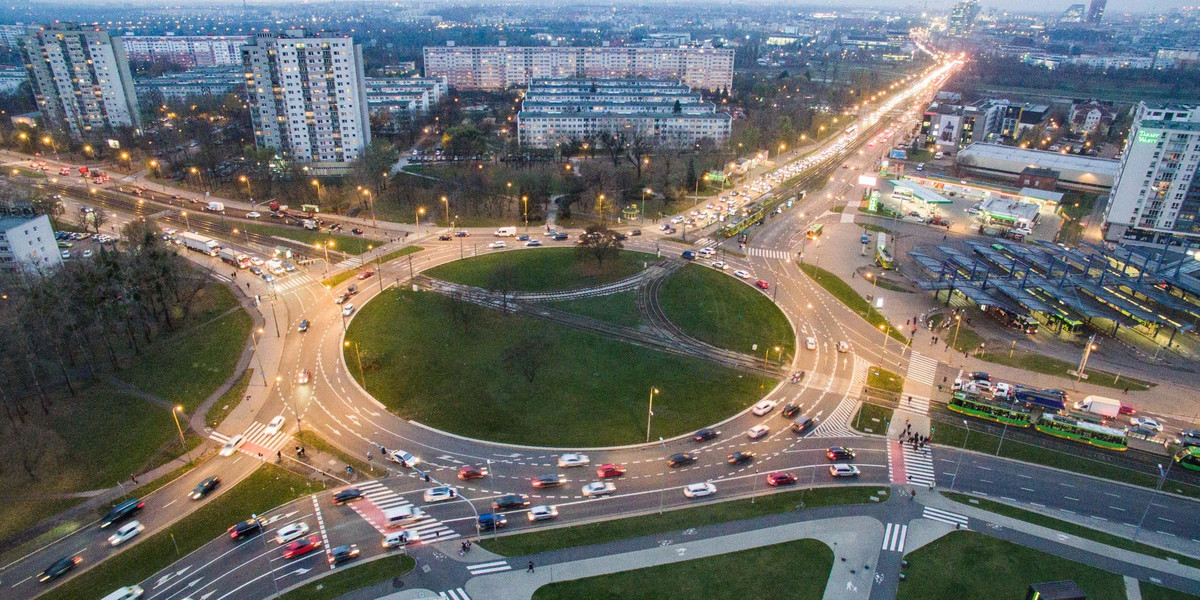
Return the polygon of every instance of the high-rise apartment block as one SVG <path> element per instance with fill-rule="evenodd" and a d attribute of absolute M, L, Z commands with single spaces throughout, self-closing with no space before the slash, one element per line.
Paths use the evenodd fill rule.
<path fill-rule="evenodd" d="M 1102 20 L 1106 6 L 1108 0 L 1091 0 L 1088 12 L 1087 19 L 1087 23 L 1098 23 Z"/>
<path fill-rule="evenodd" d="M 955 36 L 963 36 L 969 33 L 972 29 L 976 18 L 980 10 L 978 0 L 960 0 L 952 9 L 947 22 L 948 33 Z"/>
<path fill-rule="evenodd" d="M 1190 247 L 1200 246 L 1200 105 L 1150 104 L 1143 102 L 1135 108 L 1134 119 L 1106 211 L 1105 238 L 1110 241 L 1140 245 L 1184 245 Z"/>
<path fill-rule="evenodd" d="M 67 131 L 74 139 L 84 139 L 103 134 L 120 127 L 141 128 L 141 118 L 128 61 L 119 37 L 114 38 L 105 30 L 65 23 L 31 32 L 18 41 L 34 92 L 35 100 L 47 127 L 57 131 Z"/>
<path fill-rule="evenodd" d="M 693 46 L 657 48 L 620 46 L 580 47 L 547 46 L 529 47 L 490 46 L 486 47 L 458 47 L 451 44 L 444 47 L 424 47 L 425 75 L 431 77 L 446 76 L 450 86 L 462 90 L 502 90 L 507 88 L 528 86 L 533 79 L 552 78 L 640 78 L 676 80 L 694 89 L 713 91 L 731 88 L 734 69 L 734 50 L 730 48 L 697 47 Z"/>
<path fill-rule="evenodd" d="M 256 144 L 261 148 L 274 148 L 283 159 L 303 164 L 314 174 L 344 174 L 350 163 L 359 158 L 370 141 L 368 102 L 363 73 L 361 48 L 351 37 L 301 30 L 290 30 L 278 35 L 258 34 L 241 50 Z"/>
<path fill-rule="evenodd" d="M 241 65 L 240 47 L 248 42 L 247 36 L 168 36 L 129 36 L 121 39 L 129 59 L 173 63 L 190 67 L 199 66 Z"/>

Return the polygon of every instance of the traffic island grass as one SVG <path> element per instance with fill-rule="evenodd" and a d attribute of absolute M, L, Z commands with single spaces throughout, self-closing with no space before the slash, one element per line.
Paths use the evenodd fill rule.
<path fill-rule="evenodd" d="M 837 505 L 861 504 L 888 499 L 888 489 L 875 486 L 838 486 L 810 489 L 791 490 L 757 496 L 754 503 L 744 497 L 717 503 L 679 508 L 660 514 L 654 514 L 503 536 L 491 540 L 485 533 L 480 545 L 489 551 L 506 556 L 518 556 L 658 534 L 731 521 L 746 519 L 808 508 Z"/>
<path fill-rule="evenodd" d="M 74 576 L 41 596 L 43 600 L 72 600 L 82 598 L 100 598 L 120 587 L 143 581 L 180 558 L 223 535 L 229 526 L 254 514 L 260 514 L 314 491 L 312 482 L 290 471 L 265 463 L 240 483 L 175 523 L 159 531 L 146 533 L 144 539 L 93 568 Z"/>
<path fill-rule="evenodd" d="M 789 363 L 795 351 L 795 335 L 786 317 L 767 294 L 719 271 L 695 264 L 688 264 L 669 276 L 659 289 L 658 300 L 668 319 L 690 336 L 718 347 L 745 353 L 768 351 L 770 360 Z M 777 346 L 782 352 L 775 352 Z"/>
<path fill-rule="evenodd" d="M 255 371 L 253 368 L 247 368 L 236 383 L 224 394 L 214 402 L 207 412 L 205 420 L 209 427 L 216 429 L 219 425 L 245 397 Z"/>
<path fill-rule="evenodd" d="M 1149 545 L 1136 542 L 1128 538 L 1111 534 L 1077 524 L 991 500 L 954 492 L 942 492 L 944 496 L 956 502 L 971 505 L 990 512 L 1016 519 L 1110 546 L 1154 557 L 1172 561 L 1194 568 L 1200 569 L 1200 560 L 1188 556 L 1175 553 Z"/>
<path fill-rule="evenodd" d="M 345 475 L 344 470 L 345 466 L 351 466 L 363 476 L 377 476 L 385 471 L 386 467 L 382 463 L 378 472 L 374 471 L 375 465 L 364 460 L 351 456 L 337 448 L 318 435 L 310 431 L 296 433 L 295 438 L 307 451 L 309 449 L 331 455 L 342 464 L 333 466 L 331 470 L 340 477 Z M 378 456 L 377 452 L 374 456 Z"/>
<path fill-rule="evenodd" d="M 969 531 L 955 531 L 907 555 L 908 567 L 902 570 L 907 578 L 899 584 L 896 600 L 960 600 L 966 598 L 1025 598 L 1029 584 L 1072 579 L 1086 594 L 1089 600 L 1126 600 L 1123 576 L 978 533 Z"/>
<path fill-rule="evenodd" d="M 349 268 L 343 271 L 321 281 L 322 285 L 331 288 L 355 276 L 363 270 L 368 269 L 374 269 L 381 265 L 386 265 L 389 261 L 421 251 L 424 247 L 414 246 L 408 246 L 381 256 L 377 259 L 369 259 L 365 264 Z"/>
<path fill-rule="evenodd" d="M 606 598 L 620 598 L 624 600 L 658 600 L 670 598 L 754 598 L 764 600 L 817 600 L 823 597 L 834 559 L 833 549 L 818 540 L 804 539 L 795 541 L 703 558 L 545 585 L 534 592 L 533 600 L 578 600 Z M 802 568 L 803 576 L 798 575 L 797 568 Z"/>
<path fill-rule="evenodd" d="M 278 600 L 331 600 L 350 592 L 405 575 L 415 568 L 415 561 L 411 556 L 396 554 L 382 557 L 358 564 L 354 563 L 344 564 L 330 574 L 280 595 Z"/>
<path fill-rule="evenodd" d="M 331 252 L 335 251 L 356 256 L 368 251 L 368 246 L 379 246 L 387 242 L 380 240 L 356 236 L 332 234 L 316 231 L 306 230 L 300 227 L 294 227 L 238 222 L 237 226 L 249 232 L 265 236 L 281 237 L 302 243 L 312 248 L 332 241 Z M 314 257 L 318 254 L 314 249 Z"/>
<path fill-rule="evenodd" d="M 874 404 L 863 403 L 852 421 L 852 428 L 858 431 L 880 435 L 886 435 L 890 421 L 893 416 L 894 409 Z"/>
<path fill-rule="evenodd" d="M 868 371 L 868 375 L 866 383 L 867 392 L 876 397 L 897 402 L 903 390 L 904 377 L 888 370 L 877 367 L 871 367 Z"/>
<path fill-rule="evenodd" d="M 540 248 L 531 250 L 494 252 L 437 266 L 424 272 L 429 277 L 466 285 L 488 289 L 500 289 L 503 285 L 510 291 L 542 292 L 586 288 L 613 282 L 632 276 L 657 260 L 653 255 L 624 250 L 600 264 L 589 254 L 580 255 L 575 248 Z"/>
<path fill-rule="evenodd" d="M 896 328 L 890 325 L 882 313 L 873 308 L 870 303 L 841 278 L 830 272 L 810 264 L 798 263 L 800 270 L 837 299 L 853 312 L 857 314 L 881 332 L 887 327 L 888 336 L 905 343 L 908 339 Z"/>
<path fill-rule="evenodd" d="M 1188 594 L 1143 581 L 1139 583 L 1139 589 L 1142 600 L 1200 600 L 1200 596 Z"/>
<path fill-rule="evenodd" d="M 612 294 L 546 303 L 548 307 L 590 317 L 609 323 L 631 327 L 638 327 L 643 323 L 637 308 L 637 294 L 634 290 Z"/>
<path fill-rule="evenodd" d="M 378 400 L 399 416 L 457 434 L 508 443 L 584 447 L 631 444 L 645 441 L 648 394 L 652 387 L 660 390 L 654 401 L 652 438 L 675 436 L 707 425 L 750 406 L 775 385 L 774 379 L 741 373 L 703 360 L 659 352 L 574 329 L 473 305 L 434 293 L 389 289 L 364 306 L 351 323 L 347 340 L 357 342 L 366 378 L 354 367 L 350 371 Z M 354 344 L 345 349 L 346 363 L 356 367 L 358 360 Z"/>

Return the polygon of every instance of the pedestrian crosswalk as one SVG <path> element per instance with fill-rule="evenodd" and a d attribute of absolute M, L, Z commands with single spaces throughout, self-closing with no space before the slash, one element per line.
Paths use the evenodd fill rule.
<path fill-rule="evenodd" d="M 462 587 L 456 589 L 439 592 L 439 597 L 443 600 L 470 600 L 470 598 Z"/>
<path fill-rule="evenodd" d="M 929 386 L 935 385 L 938 362 L 934 359 L 915 351 L 911 355 L 906 378 L 913 382 Z"/>
<path fill-rule="evenodd" d="M 293 275 L 273 284 L 274 289 L 278 294 L 307 285 L 315 280 L 307 274 L 299 273 Z"/>
<path fill-rule="evenodd" d="M 268 432 L 266 424 L 255 421 L 242 433 L 243 445 L 238 449 L 250 455 L 271 453 L 279 451 L 285 444 L 289 438 L 288 434 L 282 431 Z M 227 443 L 232 437 L 214 431 L 209 434 L 210 438 L 221 444 Z"/>
<path fill-rule="evenodd" d="M 821 438 L 840 437 L 860 437 L 860 434 L 852 429 L 851 421 L 861 405 L 857 398 L 865 384 L 868 368 L 867 362 L 856 355 L 853 369 L 851 382 L 848 393 L 834 410 L 823 420 L 809 437 Z"/>
<path fill-rule="evenodd" d="M 787 251 L 768 249 L 756 248 L 752 247 L 747 250 L 749 256 L 777 259 L 787 261 L 791 259 L 791 254 Z"/>
<path fill-rule="evenodd" d="M 357 503 L 350 506 L 381 533 L 388 533 L 386 525 L 380 517 L 374 513 L 413 505 L 409 501 L 399 494 L 375 480 L 368 480 L 355 486 L 363 492 L 364 497 L 376 510 L 369 514 Z M 462 537 L 440 521 L 426 514 L 418 521 L 405 527 L 405 531 L 416 532 L 423 542 L 447 540 Z"/>
<path fill-rule="evenodd" d="M 929 412 L 930 399 L 916 395 L 906 395 L 899 408 L 910 412 L 927 415 Z"/>
<path fill-rule="evenodd" d="M 933 464 L 931 446 L 927 445 L 923 448 L 914 450 L 912 444 L 902 444 L 901 445 L 907 482 L 913 484 L 927 486 L 936 482 L 936 475 Z"/>
<path fill-rule="evenodd" d="M 513 568 L 505 561 L 496 561 L 491 562 L 468 565 L 467 568 L 471 575 L 475 576 L 511 570 Z"/>
<path fill-rule="evenodd" d="M 855 213 L 849 210 L 844 210 L 840 217 L 840 223 L 854 223 Z"/>
<path fill-rule="evenodd" d="M 942 522 L 956 526 L 956 528 L 966 529 L 968 525 L 968 517 L 960 514 L 925 506 L 923 512 L 924 518 Z"/>
<path fill-rule="evenodd" d="M 894 523 L 888 523 L 885 528 L 885 532 L 881 549 L 886 551 L 903 552 L 906 539 L 908 526 L 904 524 Z"/>
<path fill-rule="evenodd" d="M 716 244 L 717 241 L 707 237 L 703 237 L 695 241 L 694 246 L 703 248 L 704 247 L 710 247 Z"/>

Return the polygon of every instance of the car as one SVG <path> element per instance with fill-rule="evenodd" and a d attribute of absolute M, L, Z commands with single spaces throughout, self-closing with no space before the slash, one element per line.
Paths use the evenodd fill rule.
<path fill-rule="evenodd" d="M 465 231 L 458 231 L 454 233 L 454 237 L 462 238 L 469 237 L 469 232 L 464 230 Z"/>
<path fill-rule="evenodd" d="M 261 217 L 260 213 L 255 211 L 251 211 L 251 212 L 246 213 L 246 218 L 251 219 L 257 219 Z"/>
<path fill-rule="evenodd" d="M 753 440 L 761 438 L 767 435 L 770 430 L 769 426 L 763 424 L 759 424 L 752 427 L 746 432 L 749 439 Z"/>
<path fill-rule="evenodd" d="M 755 416 L 762 416 L 772 411 L 776 404 L 774 401 L 768 400 L 763 400 L 754 405 L 752 412 Z"/>
<path fill-rule="evenodd" d="M 1173 440 L 1175 444 L 1184 448 L 1193 447 L 1200 447 L 1200 435 L 1192 435 L 1186 432 L 1190 431 L 1194 432 L 1197 430 L 1187 430 Z"/>
<path fill-rule="evenodd" d="M 1134 427 L 1138 427 L 1160 433 L 1162 432 L 1164 428 L 1162 424 L 1153 418 L 1147 417 L 1135 417 L 1130 420 L 1130 425 Z"/>
<path fill-rule="evenodd" d="M 541 505 L 530 508 L 527 514 L 527 518 L 530 522 L 534 522 L 554 519 L 558 516 L 558 512 L 556 506 Z"/>
<path fill-rule="evenodd" d="M 491 249 L 500 249 L 506 247 L 506 243 L 503 241 L 495 241 L 487 245 Z"/>
<path fill-rule="evenodd" d="M 793 417 L 798 414 L 800 410 L 800 406 L 796 404 L 792 403 L 787 403 L 781 412 L 781 416 L 789 419 Z"/>
<path fill-rule="evenodd" d="M 530 503 L 526 496 L 519 494 L 509 494 L 500 497 L 493 501 L 492 505 L 494 511 L 509 510 L 527 507 Z"/>
<path fill-rule="evenodd" d="M 58 559 L 38 575 L 38 581 L 43 583 L 57 578 L 62 576 L 71 570 L 82 561 L 82 556 L 69 556 Z"/>
<path fill-rule="evenodd" d="M 716 254 L 716 250 L 711 247 L 706 247 L 701 249 L 697 252 L 702 256 L 710 256 Z"/>
<path fill-rule="evenodd" d="M 328 559 L 328 563 L 335 565 L 352 560 L 359 556 L 360 552 L 357 545 L 352 544 L 348 545 L 344 545 L 333 548 Z"/>
<path fill-rule="evenodd" d="M 101 521 L 100 528 L 104 529 L 112 525 L 120 522 L 130 517 L 145 507 L 145 503 L 136 497 L 122 502 L 118 504 L 108 511 L 105 516 Z"/>
<path fill-rule="evenodd" d="M 567 453 L 561 455 L 557 460 L 557 464 L 559 468 L 581 467 L 590 464 L 590 459 L 587 455 L 574 453 Z"/>
<path fill-rule="evenodd" d="M 619 477 L 624 475 L 627 469 L 623 466 L 609 463 L 610 464 L 605 464 L 598 467 L 596 473 L 599 478 L 604 478 Z"/>
<path fill-rule="evenodd" d="M 805 340 L 805 345 L 806 349 L 811 350 L 816 350 L 817 348 L 816 338 L 811 336 L 807 336 Z"/>
<path fill-rule="evenodd" d="M 554 487 L 564 485 L 567 481 L 566 476 L 559 474 L 549 474 L 532 477 L 531 483 L 535 488 Z"/>
<path fill-rule="evenodd" d="M 120 588 L 100 600 L 137 600 L 143 597 L 144 593 L 144 589 L 136 585 L 131 586 L 125 586 Z"/>
<path fill-rule="evenodd" d="M 1200 429 L 1185 429 L 1180 431 L 1180 435 L 1183 437 L 1200 438 Z"/>
<path fill-rule="evenodd" d="M 720 270 L 726 270 L 728 267 L 727 263 L 720 261 L 715 261 L 710 265 L 714 268 Z"/>
<path fill-rule="evenodd" d="M 733 275 L 741 279 L 747 279 L 752 276 L 747 271 L 738 269 L 740 270 L 734 270 Z"/>
<path fill-rule="evenodd" d="M 838 463 L 840 464 L 833 464 L 829 466 L 829 471 L 832 477 L 853 477 L 859 475 L 860 471 L 856 466 L 852 465 Z"/>
<path fill-rule="evenodd" d="M 837 343 L 836 349 L 838 353 L 848 353 L 850 349 L 849 343 L 843 340 Z"/>
<path fill-rule="evenodd" d="M 1131 405 L 1124 403 L 1120 403 L 1119 414 L 1132 415 L 1137 413 L 1136 409 Z"/>
<path fill-rule="evenodd" d="M 402 531 L 388 533 L 384 538 L 381 545 L 384 549 L 388 549 L 396 547 L 403 547 L 421 540 L 419 533 L 415 531 L 404 530 Z"/>
<path fill-rule="evenodd" d="M 739 465 L 753 460 L 756 455 L 754 452 L 746 452 L 738 451 L 728 455 L 727 459 L 727 463 L 731 465 Z"/>
<path fill-rule="evenodd" d="M 220 456 L 230 456 L 244 443 L 245 439 L 242 433 L 234 436 L 227 441 L 219 452 Z"/>
<path fill-rule="evenodd" d="M 916 168 L 917 171 L 923 171 L 925 167 L 925 163 L 921 162 L 923 163 L 918 163 L 917 167 Z"/>
<path fill-rule="evenodd" d="M 697 459 L 696 455 L 692 453 L 677 453 L 670 456 L 668 460 L 668 465 L 671 467 L 678 467 L 689 464 L 696 461 Z"/>
<path fill-rule="evenodd" d="M 318 534 L 314 534 L 305 538 L 293 541 L 286 545 L 283 552 L 283 558 L 290 559 L 302 556 L 320 547 L 321 545 L 321 539 Z"/>
<path fill-rule="evenodd" d="M 264 520 L 256 517 L 251 518 L 240 522 L 228 528 L 227 532 L 229 533 L 231 539 L 237 540 L 245 538 L 262 530 L 265 524 Z"/>
<path fill-rule="evenodd" d="M 423 494 L 423 500 L 427 503 L 434 503 L 452 500 L 458 496 L 457 492 L 453 487 L 445 486 L 441 486 L 426 490 Z"/>
<path fill-rule="evenodd" d="M 542 246 L 541 240 L 534 239 L 526 242 L 525 245 L 527 247 L 538 247 Z"/>
<path fill-rule="evenodd" d="M 797 478 L 795 474 L 790 472 L 774 472 L 768 474 L 766 478 L 767 484 L 771 486 L 791 485 L 797 483 Z"/>
<path fill-rule="evenodd" d="M 530 241 L 531 237 L 527 234 L 522 234 L 516 237 L 517 241 Z"/>
<path fill-rule="evenodd" d="M 363 280 L 371 277 L 376 273 L 371 269 L 367 269 L 357 274 L 356 278 L 359 280 Z"/>
<path fill-rule="evenodd" d="M 351 284 L 347 289 L 345 293 L 351 296 L 359 294 L 359 290 L 357 284 Z"/>
<path fill-rule="evenodd" d="M 767 281 L 760 279 L 755 281 L 754 285 L 759 288 L 765 290 L 769 289 L 770 285 Z"/>
<path fill-rule="evenodd" d="M 353 295 L 348 292 L 345 292 L 335 298 L 335 304 L 339 305 L 343 304 Z"/>
<path fill-rule="evenodd" d="M 471 465 L 463 465 L 458 472 L 458 478 L 462 480 L 468 480 L 482 478 L 489 475 L 489 470 L 487 467 L 483 467 Z"/>
<path fill-rule="evenodd" d="M 387 459 L 400 465 L 406 467 L 411 467 L 420 463 L 420 459 L 409 452 L 397 449 L 389 452 L 385 450 L 384 454 Z"/>
<path fill-rule="evenodd" d="M 439 234 L 438 239 L 440 241 L 449 241 L 453 239 L 451 235 L 447 234 Z"/>
<path fill-rule="evenodd" d="M 272 283 L 276 279 L 274 275 L 270 273 L 263 272 L 260 276 L 264 281 L 268 283 Z"/>
<path fill-rule="evenodd" d="M 616 489 L 614 484 L 607 482 L 593 482 L 582 486 L 582 495 L 585 497 L 598 497 L 614 493 Z"/>
<path fill-rule="evenodd" d="M 342 309 L 341 313 L 343 317 L 346 317 L 352 315 L 355 309 L 354 304 L 345 304 Z"/>
<path fill-rule="evenodd" d="M 641 236 L 643 232 L 639 229 L 635 229 L 630 231 L 629 235 L 632 236 Z"/>
<path fill-rule="evenodd" d="M 220 482 L 220 478 L 216 476 L 212 476 L 201 481 L 189 494 L 189 498 L 193 500 L 200 500 L 218 486 Z"/>
<path fill-rule="evenodd" d="M 301 320 L 297 327 L 297 331 L 301 333 L 307 332 L 310 325 L 309 321 L 305 319 L 306 320 Z"/>
<path fill-rule="evenodd" d="M 720 435 L 720 431 L 709 428 L 704 428 L 693 434 L 693 441 L 700 442 L 707 441 L 715 438 Z"/>
<path fill-rule="evenodd" d="M 362 235 L 364 232 L 363 228 L 359 227 L 356 227 L 352 229 L 352 233 L 356 235 Z"/>
<path fill-rule="evenodd" d="M 296 380 L 297 384 L 302 385 L 309 383 L 311 376 L 311 372 L 307 369 L 301 369 L 297 374 Z"/>
<path fill-rule="evenodd" d="M 108 539 L 109 546 L 116 546 L 136 536 L 145 530 L 145 526 L 136 520 L 132 520 L 118 528 Z"/>
<path fill-rule="evenodd" d="M 63 250 L 61 253 L 61 258 L 65 259 L 69 259 L 71 256 L 71 252 L 68 250 Z"/>
<path fill-rule="evenodd" d="M 837 446 L 827 448 L 826 456 L 828 460 L 835 461 L 841 460 L 842 461 L 851 460 L 855 458 L 856 455 L 852 448 Z"/>
<path fill-rule="evenodd" d="M 361 499 L 363 498 L 363 492 L 357 488 L 350 488 L 337 492 L 332 498 L 333 504 L 338 505 Z"/>
<path fill-rule="evenodd" d="M 504 515 L 495 513 L 483 513 L 478 516 L 477 523 L 478 529 L 482 531 L 487 530 L 493 530 L 497 528 L 506 526 L 507 522 L 507 519 Z"/>
<path fill-rule="evenodd" d="M 709 496 L 716 493 L 716 486 L 710 483 L 694 483 L 685 487 L 683 492 L 686 498 L 697 498 Z"/>
<path fill-rule="evenodd" d="M 273 540 L 278 544 L 284 544 L 290 542 L 308 534 L 310 529 L 306 523 L 301 521 L 283 527 L 278 530 Z"/>

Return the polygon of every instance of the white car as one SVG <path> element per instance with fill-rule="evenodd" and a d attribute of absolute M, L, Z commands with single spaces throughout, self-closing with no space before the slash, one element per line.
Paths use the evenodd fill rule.
<path fill-rule="evenodd" d="M 615 485 L 609 482 L 598 482 L 600 481 L 590 483 L 582 487 L 582 495 L 587 498 L 607 495 L 615 492 Z"/>
<path fill-rule="evenodd" d="M 758 439 L 767 435 L 770 430 L 769 426 L 761 424 L 750 428 L 746 433 L 750 440 Z"/>
<path fill-rule="evenodd" d="M 585 454 L 567 453 L 560 456 L 557 460 L 557 464 L 559 468 L 581 467 L 590 464 L 590 458 Z"/>
<path fill-rule="evenodd" d="M 492 249 L 498 249 L 507 247 L 505 241 L 496 241 L 489 244 L 488 247 Z"/>
<path fill-rule="evenodd" d="M 263 433 L 268 436 L 273 436 L 279 432 L 285 422 L 285 417 L 282 415 L 278 415 L 272 419 L 264 429 Z"/>
<path fill-rule="evenodd" d="M 426 503 L 433 503 L 451 500 L 457 497 L 457 493 L 454 488 L 447 486 L 442 486 L 429 489 L 424 492 L 423 498 Z"/>
<path fill-rule="evenodd" d="M 715 484 L 707 483 L 695 483 L 687 486 L 684 490 L 684 495 L 689 498 L 696 498 L 703 497 L 715 494 L 716 490 Z"/>
<path fill-rule="evenodd" d="M 715 249 L 710 247 L 706 247 L 699 250 L 699 254 L 703 256 L 708 256 L 715 255 L 716 253 Z"/>
<path fill-rule="evenodd" d="M 342 309 L 342 317 L 350 316 L 354 312 L 355 308 L 353 304 L 345 304 Z"/>
<path fill-rule="evenodd" d="M 728 268 L 728 266 L 725 262 L 721 261 L 715 261 L 712 263 L 712 267 L 720 270 L 724 270 Z"/>
<path fill-rule="evenodd" d="M 246 218 L 251 219 L 257 219 L 261 217 L 261 214 L 255 211 L 251 211 L 246 214 Z"/>
<path fill-rule="evenodd" d="M 386 454 L 388 459 L 404 466 L 412 467 L 420 463 L 420 459 L 408 452 L 401 450 L 394 450 Z"/>
<path fill-rule="evenodd" d="M 856 466 L 848 464 L 834 464 L 829 466 L 829 471 L 832 477 L 853 477 L 859 475 L 860 471 Z"/>
<path fill-rule="evenodd" d="M 735 270 L 733 274 L 737 277 L 743 279 L 747 279 L 751 277 L 751 274 L 746 271 L 742 270 Z"/>
<path fill-rule="evenodd" d="M 146 527 L 137 520 L 127 522 L 114 532 L 108 539 L 110 546 L 116 546 L 141 533 Z"/>
<path fill-rule="evenodd" d="M 228 440 L 219 453 L 222 456 L 230 456 L 244 443 L 245 439 L 243 435 L 238 434 Z"/>
<path fill-rule="evenodd" d="M 297 522 L 279 529 L 274 539 L 276 543 L 281 545 L 302 537 L 309 533 L 309 526 L 304 522 Z"/>
<path fill-rule="evenodd" d="M 815 337 L 810 336 L 805 339 L 805 345 L 808 350 L 816 350 L 817 346 Z"/>
<path fill-rule="evenodd" d="M 555 519 L 558 515 L 557 508 L 553 506 L 539 505 L 529 509 L 527 516 L 528 520 L 532 522 Z"/>
<path fill-rule="evenodd" d="M 400 531 L 387 534 L 382 541 L 382 547 L 386 549 L 405 546 L 416 542 L 420 540 L 420 536 L 418 532 L 414 531 Z"/>
<path fill-rule="evenodd" d="M 1135 417 L 1130 420 L 1131 426 L 1138 427 L 1161 433 L 1165 427 L 1161 423 L 1150 417 Z"/>
<path fill-rule="evenodd" d="M 768 400 L 762 400 L 753 407 L 752 412 L 755 416 L 762 416 L 772 411 L 776 404 L 774 401 Z"/>

